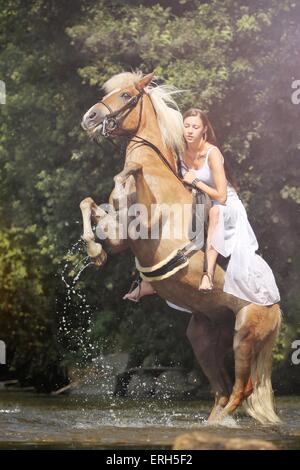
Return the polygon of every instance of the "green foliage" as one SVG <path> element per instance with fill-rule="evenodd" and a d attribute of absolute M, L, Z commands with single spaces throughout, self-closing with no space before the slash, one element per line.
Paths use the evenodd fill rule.
<path fill-rule="evenodd" d="M 47 261 L 40 254 L 38 237 L 36 225 L 30 225 L 23 229 L 15 227 L 0 231 L 0 321 L 1 338 L 5 341 L 8 349 L 8 359 L 11 373 L 17 373 L 19 380 L 24 384 L 35 384 L 39 390 L 48 390 L 65 381 L 64 373 L 59 364 L 59 358 L 55 338 L 55 327 L 52 315 L 52 310 L 54 306 L 54 299 L 49 299 L 49 294 L 53 288 L 51 281 L 48 276 Z"/>

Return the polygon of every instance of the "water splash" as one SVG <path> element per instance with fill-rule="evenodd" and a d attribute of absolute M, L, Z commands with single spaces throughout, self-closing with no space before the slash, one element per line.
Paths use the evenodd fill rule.
<path fill-rule="evenodd" d="M 216 423 L 211 423 L 207 421 L 204 422 L 205 426 L 210 427 L 216 427 L 214 428 L 222 427 L 235 429 L 236 428 L 240 428 L 240 423 L 238 418 L 231 415 L 227 415 L 223 420 Z"/>
<path fill-rule="evenodd" d="M 93 309 L 87 300 L 86 295 L 78 288 L 78 283 L 82 275 L 90 266 L 94 266 L 94 264 L 86 254 L 85 249 L 85 245 L 82 239 L 75 242 L 68 251 L 65 257 L 65 263 L 60 273 L 60 276 L 66 289 L 62 307 L 62 312 L 59 316 L 58 340 L 63 347 L 67 355 L 73 357 L 75 361 L 84 362 L 88 360 L 92 355 L 94 347 L 90 340 L 90 336 L 93 319 Z"/>

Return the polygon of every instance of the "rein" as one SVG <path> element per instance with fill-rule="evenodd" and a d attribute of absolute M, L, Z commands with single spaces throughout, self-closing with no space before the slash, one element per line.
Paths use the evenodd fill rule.
<path fill-rule="evenodd" d="M 130 140 L 133 142 L 150 147 L 153 151 L 154 150 L 159 157 L 163 162 L 180 182 L 185 188 L 187 184 L 188 185 L 190 184 L 188 183 L 187 183 L 176 173 L 169 162 L 165 157 L 158 147 L 154 144 L 146 139 L 143 138 L 137 135 L 136 135 Z M 139 139 L 140 140 L 135 140 L 135 138 Z"/>

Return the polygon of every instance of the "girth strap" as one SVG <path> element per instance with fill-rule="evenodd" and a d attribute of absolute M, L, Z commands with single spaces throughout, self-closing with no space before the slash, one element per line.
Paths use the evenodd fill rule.
<path fill-rule="evenodd" d="M 136 267 L 140 273 L 140 277 L 148 282 L 165 279 L 171 276 L 189 264 L 189 260 L 188 256 L 192 251 L 199 250 L 204 246 L 199 246 L 199 241 L 196 236 L 182 248 L 175 250 L 162 261 L 151 267 L 145 267 L 141 266 L 137 258 L 135 259 Z M 205 204 L 205 196 L 197 191 L 193 190 L 193 206 L 192 225 L 195 225 L 196 209 L 196 204 L 199 203 Z M 206 239 L 207 220 L 204 220 L 204 240 Z M 204 268 L 206 268 L 207 262 L 206 257 L 206 253 L 205 251 L 204 262 Z M 204 214 L 204 219 L 205 219 L 206 214 Z"/>
<path fill-rule="evenodd" d="M 158 264 L 159 267 L 153 266 L 155 267 L 142 267 L 136 258 L 136 266 L 140 273 L 141 278 L 149 282 L 157 280 L 161 280 L 167 278 L 171 276 L 181 269 L 188 265 L 189 261 L 186 254 L 185 254 L 184 250 L 177 250 L 174 255 L 173 252 L 169 261 L 163 262 Z"/>

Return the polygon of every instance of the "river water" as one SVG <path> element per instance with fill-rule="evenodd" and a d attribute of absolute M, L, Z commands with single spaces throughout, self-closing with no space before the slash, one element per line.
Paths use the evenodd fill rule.
<path fill-rule="evenodd" d="M 191 431 L 199 430 L 225 437 L 255 438 L 262 439 L 275 443 L 280 449 L 300 449 L 300 397 L 281 397 L 277 399 L 277 405 L 283 424 L 279 426 L 262 426 L 242 414 L 229 418 L 223 426 L 208 426 L 206 421 L 212 403 L 207 401 L 139 400 L 112 397 L 106 398 L 95 396 L 61 396 L 41 395 L 30 392 L 0 391 L 0 449 L 36 449 L 40 448 L 59 449 L 171 449 L 176 436 Z"/>

